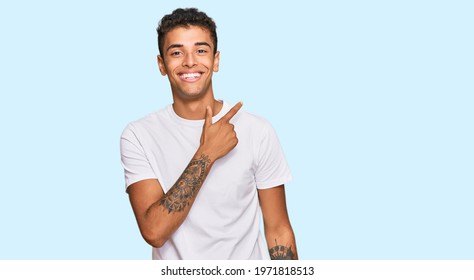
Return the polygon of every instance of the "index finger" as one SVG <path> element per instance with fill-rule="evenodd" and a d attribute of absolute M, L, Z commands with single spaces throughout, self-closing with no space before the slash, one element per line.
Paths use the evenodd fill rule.
<path fill-rule="evenodd" d="M 239 102 L 227 112 L 221 119 L 223 121 L 229 122 L 232 117 L 238 112 L 243 105 L 243 103 L 241 102 Z"/>

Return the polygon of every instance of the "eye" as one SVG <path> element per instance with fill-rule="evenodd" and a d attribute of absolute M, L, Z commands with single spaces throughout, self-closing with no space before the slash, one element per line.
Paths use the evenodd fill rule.
<path fill-rule="evenodd" d="M 177 56 L 181 55 L 181 51 L 174 51 L 169 54 L 172 56 Z"/>
<path fill-rule="evenodd" d="M 196 53 L 202 54 L 207 53 L 207 50 L 201 49 L 200 49 L 196 51 L 198 52 Z"/>

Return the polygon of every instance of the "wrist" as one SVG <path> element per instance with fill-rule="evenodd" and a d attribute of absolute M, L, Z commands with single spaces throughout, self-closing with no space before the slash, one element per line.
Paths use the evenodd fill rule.
<path fill-rule="evenodd" d="M 194 156 L 195 159 L 200 159 L 202 158 L 209 162 L 209 166 L 212 166 L 213 164 L 217 159 L 217 157 L 210 151 L 212 150 L 205 148 L 207 147 L 200 146 L 196 152 Z"/>

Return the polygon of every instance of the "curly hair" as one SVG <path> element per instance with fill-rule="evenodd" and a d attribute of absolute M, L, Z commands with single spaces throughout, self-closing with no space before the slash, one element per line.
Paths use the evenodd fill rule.
<path fill-rule="evenodd" d="M 177 27 L 183 27 L 198 26 L 203 28 L 209 31 L 214 44 L 214 55 L 217 51 L 217 40 L 216 25 L 212 18 L 211 18 L 204 13 L 195 8 L 178 8 L 170 14 L 164 16 L 159 23 L 157 28 L 158 38 L 158 44 L 160 55 L 163 56 L 163 48 L 165 35 L 173 29 Z"/>

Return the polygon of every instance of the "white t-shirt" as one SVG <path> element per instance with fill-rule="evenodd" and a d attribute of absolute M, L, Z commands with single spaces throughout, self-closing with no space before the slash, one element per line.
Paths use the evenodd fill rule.
<path fill-rule="evenodd" d="M 291 174 L 275 132 L 269 123 L 261 118 L 241 110 L 229 121 L 234 125 L 238 140 L 237 146 L 225 156 L 214 163 L 194 202 L 188 215 L 182 224 L 165 244 L 160 248 L 153 248 L 153 259 L 269 259 L 269 254 L 260 230 L 260 210 L 257 189 L 264 189 L 278 186 L 291 180 Z M 172 104 L 161 110 L 129 124 L 123 132 L 121 139 L 121 158 L 125 173 L 126 187 L 140 180 L 155 178 L 159 181 L 165 193 L 172 187 L 189 163 L 199 146 L 204 120 L 187 120 L 180 117 L 174 112 Z M 217 121 L 230 110 L 231 106 L 224 101 L 222 110 L 213 118 L 213 122 Z"/>

